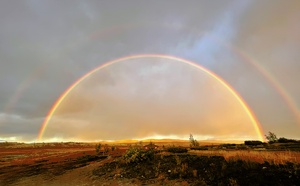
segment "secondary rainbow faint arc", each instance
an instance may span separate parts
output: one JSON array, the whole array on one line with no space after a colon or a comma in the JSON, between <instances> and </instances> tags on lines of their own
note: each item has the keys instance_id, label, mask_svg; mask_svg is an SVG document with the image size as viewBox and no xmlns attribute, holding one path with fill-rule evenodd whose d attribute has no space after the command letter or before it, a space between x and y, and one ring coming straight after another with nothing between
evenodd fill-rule
<instances>
[{"instance_id":1,"label":"secondary rainbow faint arc","mask_svg":"<svg viewBox=\"0 0 300 186\"><path fill-rule=\"evenodd\" d=\"M272 74L267 70L255 59L245 52L238 48L230 44L218 40L218 42L222 43L223 45L227 47L240 57L245 61L251 65L257 70L260 72L260 73L270 84L277 92L285 102L294 115L297 123L300 125L300 113L297 106L290 95L289 94Z\"/></svg>"},{"instance_id":2,"label":"secondary rainbow faint arc","mask_svg":"<svg viewBox=\"0 0 300 186\"><path fill-rule=\"evenodd\" d=\"M92 70L80 78L75 82L67 89L66 89L53 105L51 109L49 111L43 123L38 135L38 140L41 140L44 133L48 124L54 113L59 106L68 94L78 85L84 80L99 70L116 63L121 62L126 60L142 58L160 58L169 59L188 64L206 73L213 78L223 85L237 100L241 105L246 112L250 119L260 140L264 142L263 130L259 122L250 108L247 104L242 98L227 82L217 75L209 70L201 66L200 65L184 59L172 56L167 55L155 54L142 54L140 55L135 55L127 56L113 60L103 64Z\"/></svg>"}]
</instances>

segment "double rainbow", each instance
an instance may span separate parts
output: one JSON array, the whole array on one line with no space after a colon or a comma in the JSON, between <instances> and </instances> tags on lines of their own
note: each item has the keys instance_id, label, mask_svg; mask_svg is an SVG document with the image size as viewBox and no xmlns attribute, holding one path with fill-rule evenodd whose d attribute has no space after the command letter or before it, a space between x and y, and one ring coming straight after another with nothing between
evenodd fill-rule
<instances>
[{"instance_id":1,"label":"double rainbow","mask_svg":"<svg viewBox=\"0 0 300 186\"><path fill-rule=\"evenodd\" d=\"M51 119L56 110L72 90L87 78L92 75L96 72L100 70L113 64L132 59L147 58L158 58L169 59L184 63L196 68L204 72L208 75L214 79L227 89L235 98L240 104L243 108L249 117L257 134L259 139L262 141L264 141L263 131L261 126L259 122L250 108L237 91L236 91L224 80L220 77L214 73L203 67L198 64L192 62L187 60L172 56L167 55L151 54L143 54L141 55L135 55L123 57L115 60L113 60L101 65L98 67L92 70L83 76L75 82L67 89L64 91L54 104L48 113L42 125L38 135L38 140L42 140L42 138Z\"/></svg>"}]
</instances>

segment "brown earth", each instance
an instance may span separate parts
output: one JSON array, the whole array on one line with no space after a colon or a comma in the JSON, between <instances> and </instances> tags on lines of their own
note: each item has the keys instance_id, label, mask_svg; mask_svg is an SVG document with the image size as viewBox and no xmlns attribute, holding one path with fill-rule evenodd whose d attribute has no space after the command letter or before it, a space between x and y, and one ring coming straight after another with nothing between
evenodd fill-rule
<instances>
[{"instance_id":1,"label":"brown earth","mask_svg":"<svg viewBox=\"0 0 300 186\"><path fill-rule=\"evenodd\" d=\"M96 155L94 147L87 147L70 146L66 147L59 147L19 148L0 148L0 185L26 185L30 186L39 185L51 186L64 185L129 185L141 185L141 182L137 179L130 179L118 177L117 176L111 179L97 175L94 173L99 167L103 167L103 165L111 163L117 158L123 155L126 150L126 148L122 146L118 147L118 150L112 151L104 155L100 154L101 155ZM182 181L170 181L174 184L181 185Z\"/></svg>"},{"instance_id":2,"label":"brown earth","mask_svg":"<svg viewBox=\"0 0 300 186\"><path fill-rule=\"evenodd\" d=\"M94 145L73 145L42 146L35 148L30 147L20 148L0 147L0 185L43 185L47 186L68 185L297 185L300 181L300 167L299 163L294 163L274 164L267 162L254 162L242 160L230 160L226 159L222 156L205 156L188 153L180 154L172 154L165 152L156 153L152 158L142 162L136 163L124 163L122 156L128 147L124 146L116 146L117 150L111 151L105 154L101 151L97 156Z\"/></svg>"}]
</instances>

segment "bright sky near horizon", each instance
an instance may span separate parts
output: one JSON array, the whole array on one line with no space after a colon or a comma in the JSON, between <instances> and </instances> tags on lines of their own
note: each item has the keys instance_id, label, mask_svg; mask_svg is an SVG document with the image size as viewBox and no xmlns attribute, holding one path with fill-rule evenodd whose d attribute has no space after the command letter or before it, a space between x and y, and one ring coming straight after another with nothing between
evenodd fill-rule
<instances>
[{"instance_id":1,"label":"bright sky near horizon","mask_svg":"<svg viewBox=\"0 0 300 186\"><path fill-rule=\"evenodd\" d=\"M160 2L131 0L123 1L79 1L75 0L55 1L23 0L25 1L0 1L0 89L0 141L35 141L48 113L59 97L77 80L95 68L112 60L131 55L150 54L168 55L185 59L202 66L222 78L239 94L255 115L264 131L274 131L278 136L300 139L300 72L300 2L296 0L283 1L279 0L260 0L188 1L169 0ZM191 132L200 139L238 139L258 137L245 111L232 94L202 71L185 64L166 59L155 59L143 58L123 61L98 71L81 83L63 101L46 128L43 140L53 140L66 141L70 140L129 139L158 136L187 138Z\"/></svg>"}]
</instances>

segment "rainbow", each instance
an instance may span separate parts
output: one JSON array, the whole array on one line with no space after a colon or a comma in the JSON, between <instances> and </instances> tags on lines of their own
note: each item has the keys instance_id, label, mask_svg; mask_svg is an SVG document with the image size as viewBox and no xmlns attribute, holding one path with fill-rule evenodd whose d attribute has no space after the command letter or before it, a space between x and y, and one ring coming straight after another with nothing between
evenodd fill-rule
<instances>
[{"instance_id":1,"label":"rainbow","mask_svg":"<svg viewBox=\"0 0 300 186\"><path fill-rule=\"evenodd\" d=\"M300 114L297 106L290 95L289 94L272 74L270 73L252 57L252 58L246 53L241 50L237 48L232 46L231 49L237 54L244 60L249 63L256 68L273 87L281 97L287 105L291 112L293 113L297 123L300 125Z\"/></svg>"},{"instance_id":2,"label":"rainbow","mask_svg":"<svg viewBox=\"0 0 300 186\"><path fill-rule=\"evenodd\" d=\"M243 60L255 68L270 84L277 92L286 104L289 109L293 114L295 118L298 125L300 125L300 113L298 108L293 99L280 83L274 76L261 65L258 61L248 54L235 46L223 41L219 38L213 37L214 41L222 45L230 50Z\"/></svg>"},{"instance_id":3,"label":"rainbow","mask_svg":"<svg viewBox=\"0 0 300 186\"><path fill-rule=\"evenodd\" d=\"M291 96L284 88L280 82L263 66L255 59L244 51L238 48L231 44L226 42L219 38L213 35L211 35L212 40L230 50L234 53L240 58L255 68L267 81L277 92L289 109L294 116L296 124L300 125L300 113L298 107L295 102ZM38 77L45 68L46 70L46 66L42 66L36 70L25 79L19 86L15 92L12 96L8 101L3 110L7 113L11 113L13 109L26 90L27 90L34 80L38 78ZM126 24L115 26L102 30L98 33L92 34L89 39L94 40L94 39L110 37L111 33L115 34L122 30L131 28L135 26L138 27L144 26L149 26L151 27L156 25L156 23L152 23L151 25L136 25ZM76 46L84 41L79 40L75 42L71 46ZM162 26L168 29L172 29L170 25L162 24ZM61 50L60 54L65 53L67 47ZM204 32L201 34L205 34L208 32Z\"/></svg>"},{"instance_id":4,"label":"rainbow","mask_svg":"<svg viewBox=\"0 0 300 186\"><path fill-rule=\"evenodd\" d=\"M52 117L56 110L70 92L78 85L84 80L89 77L97 71L116 63L131 59L148 58L158 58L169 59L184 63L192 66L204 72L214 79L222 85L233 95L243 108L249 117L258 136L261 141L264 141L264 133L260 124L251 109L247 104L242 98L237 91L236 91L224 80L220 77L214 73L203 67L198 64L192 62L187 60L172 56L167 55L153 54L142 54L140 55L133 55L120 58L107 62L92 70L73 83L69 88L65 90L53 105L49 111L40 129L38 136L38 140L42 140L43 135Z\"/></svg>"},{"instance_id":5,"label":"rainbow","mask_svg":"<svg viewBox=\"0 0 300 186\"><path fill-rule=\"evenodd\" d=\"M34 80L36 80L44 71L44 66L42 66L37 68L36 68L33 73L32 73L21 83L20 84L17 89L12 96L8 101L4 108L5 113L12 113L13 108L17 103L18 101L23 95L30 86Z\"/></svg>"}]
</instances>

